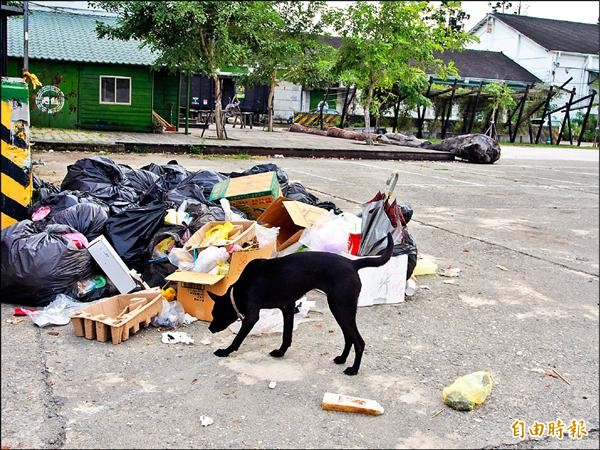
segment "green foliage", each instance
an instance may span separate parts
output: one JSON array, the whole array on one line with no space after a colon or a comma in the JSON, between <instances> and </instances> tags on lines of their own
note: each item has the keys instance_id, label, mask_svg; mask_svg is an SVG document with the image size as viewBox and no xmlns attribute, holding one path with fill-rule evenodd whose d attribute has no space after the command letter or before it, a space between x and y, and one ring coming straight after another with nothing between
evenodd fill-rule
<instances>
[{"instance_id":1,"label":"green foliage","mask_svg":"<svg viewBox=\"0 0 600 450\"><path fill-rule=\"evenodd\" d=\"M486 85L482 88L482 92L490 96L491 98L491 107L494 112L498 110L505 111L514 108L517 104L515 100L515 93L506 83L500 83L494 82Z\"/></svg>"}]
</instances>

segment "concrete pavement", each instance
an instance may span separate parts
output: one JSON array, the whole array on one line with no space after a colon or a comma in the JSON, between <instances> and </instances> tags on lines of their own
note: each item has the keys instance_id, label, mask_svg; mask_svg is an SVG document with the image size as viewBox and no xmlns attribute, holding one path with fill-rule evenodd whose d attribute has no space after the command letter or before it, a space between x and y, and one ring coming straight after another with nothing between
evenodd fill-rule
<instances>
[{"instance_id":1,"label":"concrete pavement","mask_svg":"<svg viewBox=\"0 0 600 450\"><path fill-rule=\"evenodd\" d=\"M367 346L359 376L348 377L331 361L341 348L342 338L321 294L308 294L317 303L308 323L300 324L289 352L280 361L267 356L279 344L280 334L248 338L238 352L223 360L211 354L234 336L228 331L211 336L205 323L195 323L185 330L198 341L209 337L210 345L172 346L160 343L160 332L150 327L119 346L77 339L70 326L39 329L27 320L14 326L7 322L13 307L2 304L2 446L56 448L480 448L598 448L598 321L599 230L598 215L598 151L572 150L572 159L542 159L534 151L506 148L499 163L487 167L458 162L413 162L309 159L237 159L165 154L114 154L109 157L137 168L151 161L160 164L174 158L189 169L239 171L264 162L274 162L323 200L330 200L346 211L358 213L361 203L372 197L393 170L400 173L396 196L412 204L415 212L409 227L421 254L433 256L440 268L455 267L462 269L454 284L437 275L419 277L420 290L404 303L360 308L357 322ZM441 390L457 376L484 369L492 371L496 383L486 403L469 414L448 409L441 401ZM325 391L375 399L385 407L385 415L375 417L322 411L319 405ZM588 435L579 440L525 434L524 440L512 436L511 424L519 419L529 427L536 421L546 423L559 419L568 424L585 419ZM66 172L66 165L90 153L35 153L46 165L36 167L43 179L60 183ZM212 416L215 424L202 428L200 415ZM555 368L569 383L550 375ZM589 161L578 161L581 151L590 157ZM276 389L268 389L269 381L277 381Z\"/></svg>"}]
</instances>

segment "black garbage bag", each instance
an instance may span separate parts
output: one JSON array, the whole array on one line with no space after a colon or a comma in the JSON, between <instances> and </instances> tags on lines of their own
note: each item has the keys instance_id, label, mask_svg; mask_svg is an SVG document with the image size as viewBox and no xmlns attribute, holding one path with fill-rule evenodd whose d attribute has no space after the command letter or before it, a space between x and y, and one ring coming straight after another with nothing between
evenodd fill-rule
<instances>
[{"instance_id":1,"label":"black garbage bag","mask_svg":"<svg viewBox=\"0 0 600 450\"><path fill-rule=\"evenodd\" d=\"M413 215L413 210L411 204L402 203L398 205L400 209L402 215L401 219L403 223L403 225L405 225L410 222L411 219Z\"/></svg>"},{"instance_id":2,"label":"black garbage bag","mask_svg":"<svg viewBox=\"0 0 600 450\"><path fill-rule=\"evenodd\" d=\"M412 275L417 263L417 248L413 238L406 227L404 227L403 232L403 239L401 243L395 244L393 249L392 256L402 255L404 254L408 255L407 274L406 279L408 280Z\"/></svg>"},{"instance_id":3,"label":"black garbage bag","mask_svg":"<svg viewBox=\"0 0 600 450\"><path fill-rule=\"evenodd\" d=\"M0 283L1 297L2 301L30 306L44 306L52 301L57 294L65 294L77 298L77 282L92 275L92 259L87 249L72 249L65 234L76 232L70 226L58 224L49 224L43 232L37 232L32 221L25 220L1 231L1 242L0 246L2 275Z\"/></svg>"},{"instance_id":4,"label":"black garbage bag","mask_svg":"<svg viewBox=\"0 0 600 450\"><path fill-rule=\"evenodd\" d=\"M67 174L61 185L61 190L77 190L90 193L90 194L112 206L113 204L120 209L124 208L127 204L136 202L139 196L134 189L127 185L127 180L121 167L108 158L102 157L93 157L79 160L74 165L69 165Z\"/></svg>"},{"instance_id":5,"label":"black garbage bag","mask_svg":"<svg viewBox=\"0 0 600 450\"><path fill-rule=\"evenodd\" d=\"M62 224L67 225L83 234L90 241L103 234L106 223L108 219L108 215L105 209L100 205L93 203L80 203L56 213L51 219L49 223Z\"/></svg>"},{"instance_id":6,"label":"black garbage bag","mask_svg":"<svg viewBox=\"0 0 600 450\"><path fill-rule=\"evenodd\" d=\"M145 265L143 270L141 273L142 279L151 287L162 287L167 283L165 278L177 270L177 266L171 264L167 258L163 258L156 261L152 261Z\"/></svg>"},{"instance_id":7,"label":"black garbage bag","mask_svg":"<svg viewBox=\"0 0 600 450\"><path fill-rule=\"evenodd\" d=\"M57 214L65 210L78 204L92 204L100 206L107 214L111 208L102 201L95 198L87 192L73 191L66 190L62 192L50 194L43 199L35 203L30 209L31 215L41 207L46 206L50 208L50 212L42 220L47 224Z\"/></svg>"},{"instance_id":8,"label":"black garbage bag","mask_svg":"<svg viewBox=\"0 0 600 450\"><path fill-rule=\"evenodd\" d=\"M202 203L209 203L208 199L215 184L228 178L227 176L217 172L205 170L201 170L191 174L185 179L174 189L168 192L167 199L174 202L178 206L185 200L191 198L195 199Z\"/></svg>"},{"instance_id":9,"label":"black garbage bag","mask_svg":"<svg viewBox=\"0 0 600 450\"><path fill-rule=\"evenodd\" d=\"M152 163L140 169L149 171L159 176L159 185L166 191L176 188L183 180L189 176L189 172L174 160L173 160L164 165L159 165Z\"/></svg>"},{"instance_id":10,"label":"black garbage bag","mask_svg":"<svg viewBox=\"0 0 600 450\"><path fill-rule=\"evenodd\" d=\"M126 165L119 164L119 166L123 172L126 180L126 185L134 189L138 196L138 200L137 201L139 205L145 205L154 202L159 202L164 200L165 193L160 177L156 174L147 170L141 169L134 169Z\"/></svg>"},{"instance_id":11,"label":"black garbage bag","mask_svg":"<svg viewBox=\"0 0 600 450\"><path fill-rule=\"evenodd\" d=\"M110 217L106 224L106 236L113 246L115 250L121 257L127 265L137 268L147 260L147 249L151 239L158 230L164 223L164 218L168 205L164 203L154 203L144 206L136 207L127 209Z\"/></svg>"},{"instance_id":12,"label":"black garbage bag","mask_svg":"<svg viewBox=\"0 0 600 450\"><path fill-rule=\"evenodd\" d=\"M32 173L32 187L33 185L32 201L34 203L44 199L51 194L55 194L60 192L60 187L59 187L52 183L41 180L35 173Z\"/></svg>"},{"instance_id":13,"label":"black garbage bag","mask_svg":"<svg viewBox=\"0 0 600 450\"><path fill-rule=\"evenodd\" d=\"M316 205L319 201L319 198L313 194L308 192L302 184L298 182L293 182L288 184L287 190L282 193L287 198L291 200L298 201L312 205Z\"/></svg>"},{"instance_id":14,"label":"black garbage bag","mask_svg":"<svg viewBox=\"0 0 600 450\"><path fill-rule=\"evenodd\" d=\"M159 259L165 255L156 254L155 247L162 241L166 239L170 239L175 247L182 247L184 243L188 240L191 234L189 228L184 225L168 225L160 228L154 235L151 240L147 250L147 260Z\"/></svg>"},{"instance_id":15,"label":"black garbage bag","mask_svg":"<svg viewBox=\"0 0 600 450\"><path fill-rule=\"evenodd\" d=\"M242 172L231 172L228 176L232 178L257 174L271 171L276 172L277 177L283 194L285 197L285 192L287 191L289 179L286 172L280 168L276 165L271 163L267 163L263 164L260 164L253 167Z\"/></svg>"},{"instance_id":16,"label":"black garbage bag","mask_svg":"<svg viewBox=\"0 0 600 450\"><path fill-rule=\"evenodd\" d=\"M194 202L187 205L186 211L192 216L192 221L188 227L191 233L193 234L205 224L212 221L225 221L225 212L220 206L216 206L213 204L203 204ZM235 207L231 207L232 212L239 215L245 220L250 220L248 216L243 212Z\"/></svg>"}]
</instances>

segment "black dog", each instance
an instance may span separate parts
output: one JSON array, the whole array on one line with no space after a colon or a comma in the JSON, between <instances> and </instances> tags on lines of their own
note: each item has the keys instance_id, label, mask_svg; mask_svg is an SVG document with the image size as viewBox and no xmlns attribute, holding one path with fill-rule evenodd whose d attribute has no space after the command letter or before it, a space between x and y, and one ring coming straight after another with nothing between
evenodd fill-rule
<instances>
[{"instance_id":1,"label":"black dog","mask_svg":"<svg viewBox=\"0 0 600 450\"><path fill-rule=\"evenodd\" d=\"M358 372L365 344L356 326L357 304L362 285L357 271L366 267L376 267L384 264L390 259L393 248L392 236L388 235L387 246L382 256L352 260L340 255L324 252L304 252L273 259L259 259L251 261L245 268L237 282L229 288L225 295L221 296L209 293L215 302L212 313L213 317L209 330L213 333L224 330L239 317L242 321L241 329L229 347L215 351L215 356L224 357L238 349L259 318L260 309L281 309L283 316L283 340L280 348L269 353L274 357L282 357L291 345L295 302L310 290L319 289L326 294L330 310L343 332L345 343L342 354L333 359L336 364L344 364L354 344L355 356L354 364L343 371L348 375L354 375Z\"/></svg>"}]
</instances>

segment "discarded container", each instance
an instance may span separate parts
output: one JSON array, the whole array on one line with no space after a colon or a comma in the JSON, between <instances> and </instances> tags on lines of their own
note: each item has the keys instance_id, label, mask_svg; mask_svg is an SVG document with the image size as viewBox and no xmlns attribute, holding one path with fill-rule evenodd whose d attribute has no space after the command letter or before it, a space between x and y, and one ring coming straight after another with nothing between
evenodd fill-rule
<instances>
[{"instance_id":1,"label":"discarded container","mask_svg":"<svg viewBox=\"0 0 600 450\"><path fill-rule=\"evenodd\" d=\"M125 340L129 339L130 335L138 332L141 327L147 328L154 317L162 311L162 296L159 288L129 294L123 294L104 299L81 310L74 314L71 319L76 335L87 339L105 342L110 339L114 344L118 344Z\"/></svg>"},{"instance_id":2,"label":"discarded container","mask_svg":"<svg viewBox=\"0 0 600 450\"><path fill-rule=\"evenodd\" d=\"M135 281L131 276L127 267L120 257L104 236L99 236L90 243L87 249L96 262L112 282L122 295L132 291L137 285Z\"/></svg>"},{"instance_id":3,"label":"discarded container","mask_svg":"<svg viewBox=\"0 0 600 450\"><path fill-rule=\"evenodd\" d=\"M281 251L298 241L304 229L311 227L323 214L327 214L327 210L296 201L290 201L282 196L275 201L258 217L258 221L272 227L279 227L279 232L277 239L277 251Z\"/></svg>"},{"instance_id":4,"label":"discarded container","mask_svg":"<svg viewBox=\"0 0 600 450\"><path fill-rule=\"evenodd\" d=\"M492 374L487 371L479 371L458 378L450 385L444 388L442 394L443 400L446 404L454 409L462 411L469 411L473 409L484 402L491 391L493 383Z\"/></svg>"},{"instance_id":5,"label":"discarded container","mask_svg":"<svg viewBox=\"0 0 600 450\"><path fill-rule=\"evenodd\" d=\"M229 271L227 275L214 275L203 273L188 271L178 271L166 277L167 281L177 282L177 300L183 305L185 312L204 321L212 321L212 310L214 302L210 297L207 292L212 292L218 295L224 295L229 286L236 282L246 265L251 261L255 259L266 258L271 258L276 250L274 241L272 244L258 249L235 252L231 254L230 265Z\"/></svg>"},{"instance_id":6,"label":"discarded container","mask_svg":"<svg viewBox=\"0 0 600 450\"><path fill-rule=\"evenodd\" d=\"M268 208L271 203L282 195L281 189L276 172L266 172L253 175L245 176L234 178L229 178L220 182L214 186L209 199L211 201L216 201L222 198L227 198L232 206L239 209L250 217L256 219Z\"/></svg>"}]
</instances>

